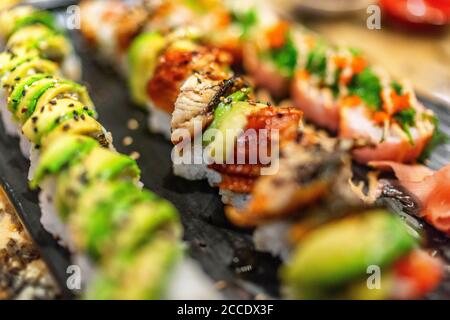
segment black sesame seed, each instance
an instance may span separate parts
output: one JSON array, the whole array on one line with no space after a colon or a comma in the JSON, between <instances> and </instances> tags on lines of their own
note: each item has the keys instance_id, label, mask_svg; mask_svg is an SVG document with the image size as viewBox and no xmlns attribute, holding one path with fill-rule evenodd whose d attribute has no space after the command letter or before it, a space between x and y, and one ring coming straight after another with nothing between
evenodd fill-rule
<instances>
[{"instance_id":1,"label":"black sesame seed","mask_svg":"<svg viewBox=\"0 0 450 320\"><path fill-rule=\"evenodd\" d=\"M38 118L39 117L35 116L31 118L32 122L35 123L37 122Z\"/></svg>"}]
</instances>

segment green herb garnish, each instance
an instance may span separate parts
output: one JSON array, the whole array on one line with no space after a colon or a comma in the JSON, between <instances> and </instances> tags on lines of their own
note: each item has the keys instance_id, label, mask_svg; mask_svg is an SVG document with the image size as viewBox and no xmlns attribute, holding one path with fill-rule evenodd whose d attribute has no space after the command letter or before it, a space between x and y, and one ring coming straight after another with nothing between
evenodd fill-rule
<instances>
[{"instance_id":1,"label":"green herb garnish","mask_svg":"<svg viewBox=\"0 0 450 320\"><path fill-rule=\"evenodd\" d=\"M333 83L330 87L332 91L334 98L337 98L339 94L340 90L339 81L342 71L341 69L337 69L335 72L334 82Z\"/></svg>"},{"instance_id":2,"label":"green herb garnish","mask_svg":"<svg viewBox=\"0 0 450 320\"><path fill-rule=\"evenodd\" d=\"M252 27L256 25L258 21L257 13L255 9L251 9L245 12L232 12L231 14L232 22L238 25L239 25L242 30L242 34L241 37L245 39L248 35Z\"/></svg>"},{"instance_id":3,"label":"green herb garnish","mask_svg":"<svg viewBox=\"0 0 450 320\"><path fill-rule=\"evenodd\" d=\"M433 123L435 127L435 129L431 138L427 145L419 157L418 161L422 163L424 163L431 155L431 154L437 147L450 141L450 140L449 136L444 133L440 128L440 125L439 120L436 116L432 116L431 120Z\"/></svg>"},{"instance_id":4,"label":"green herb garnish","mask_svg":"<svg viewBox=\"0 0 450 320\"><path fill-rule=\"evenodd\" d=\"M306 66L306 69L309 73L314 74L318 76L322 79L325 78L327 65L326 53L326 49L327 47L323 44L318 44L308 55Z\"/></svg>"},{"instance_id":5,"label":"green herb garnish","mask_svg":"<svg viewBox=\"0 0 450 320\"><path fill-rule=\"evenodd\" d=\"M291 77L293 76L297 65L297 57L298 53L293 41L291 37L288 34L287 37L286 42L283 47L270 50L270 55L271 59L279 70L280 70L288 76Z\"/></svg>"},{"instance_id":6,"label":"green herb garnish","mask_svg":"<svg viewBox=\"0 0 450 320\"><path fill-rule=\"evenodd\" d=\"M396 81L392 81L391 83L391 87L396 93L396 94L400 96L403 95L403 88L401 84Z\"/></svg>"},{"instance_id":7,"label":"green herb garnish","mask_svg":"<svg viewBox=\"0 0 450 320\"><path fill-rule=\"evenodd\" d=\"M381 96L381 92L382 88L381 85L380 80L373 72L370 68L365 68L362 72L355 75L352 79L348 86L349 92L351 95L355 95L361 98L369 108L375 111L381 110L382 105Z\"/></svg>"},{"instance_id":8,"label":"green herb garnish","mask_svg":"<svg viewBox=\"0 0 450 320\"><path fill-rule=\"evenodd\" d=\"M410 144L414 145L415 144L413 138L411 134L410 129L411 126L415 126L415 117L416 113L415 109L411 108L400 111L395 114L394 115L394 119L399 123L406 134L407 134Z\"/></svg>"}]
</instances>

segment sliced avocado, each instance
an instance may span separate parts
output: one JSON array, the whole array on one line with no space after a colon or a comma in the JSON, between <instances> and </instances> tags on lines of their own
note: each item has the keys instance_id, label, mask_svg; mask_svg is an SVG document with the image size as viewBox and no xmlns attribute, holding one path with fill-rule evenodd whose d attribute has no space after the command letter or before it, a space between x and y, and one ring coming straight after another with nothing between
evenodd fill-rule
<instances>
[{"instance_id":1,"label":"sliced avocado","mask_svg":"<svg viewBox=\"0 0 450 320\"><path fill-rule=\"evenodd\" d=\"M26 90L24 89L30 87L33 83L43 79L46 78L48 79L53 77L52 76L47 74L35 74L19 80L18 81L14 87L8 99L8 110L10 110L13 114L17 111L19 103L23 97L23 92Z\"/></svg>"},{"instance_id":2,"label":"sliced avocado","mask_svg":"<svg viewBox=\"0 0 450 320\"><path fill-rule=\"evenodd\" d=\"M12 71L7 75L4 76L2 80L2 86L10 88L14 88L17 83L22 79L34 74L38 74L43 73L50 75L55 75L59 73L59 68L57 64L48 60L36 57L36 58L30 60L19 65Z\"/></svg>"},{"instance_id":3,"label":"sliced avocado","mask_svg":"<svg viewBox=\"0 0 450 320\"><path fill-rule=\"evenodd\" d=\"M85 187L81 192L76 204L73 207L73 212L78 213L91 211L98 207L106 205L113 199L120 197L121 194L125 194L130 190L134 192L140 192L140 189L133 183L129 181L119 180L112 180L108 181L96 180ZM157 199L156 195L153 195L149 200Z\"/></svg>"},{"instance_id":4,"label":"sliced avocado","mask_svg":"<svg viewBox=\"0 0 450 320\"><path fill-rule=\"evenodd\" d=\"M68 211L67 209L74 206L81 191L88 185L94 181L117 179L133 181L138 181L140 174L140 170L137 165L135 160L129 157L110 150L105 148L98 147L93 149L91 152L78 162L70 167L66 172L58 177L57 197L56 198L57 206L63 214Z\"/></svg>"},{"instance_id":5,"label":"sliced avocado","mask_svg":"<svg viewBox=\"0 0 450 320\"><path fill-rule=\"evenodd\" d=\"M31 85L23 96L19 103L18 108L15 113L18 120L23 123L35 112L44 113L46 108L52 105L55 105L58 98L68 97L79 100L82 103L89 108L93 106L93 104L85 87L83 86L67 80L60 80L55 78L53 79L43 79L36 82Z\"/></svg>"},{"instance_id":6,"label":"sliced avocado","mask_svg":"<svg viewBox=\"0 0 450 320\"><path fill-rule=\"evenodd\" d=\"M3 36L3 37L7 39L13 31L15 27L17 21L25 17L32 15L36 10L33 6L28 6L22 5L24 6L18 6L8 10L0 11L0 32Z\"/></svg>"},{"instance_id":7,"label":"sliced avocado","mask_svg":"<svg viewBox=\"0 0 450 320\"><path fill-rule=\"evenodd\" d=\"M30 187L33 189L37 187L47 175L55 174L59 172L68 165L77 161L86 154L90 152L94 148L99 145L97 141L91 138L78 135L66 134L60 136L42 152L39 163L36 168L33 179L30 182Z\"/></svg>"},{"instance_id":8,"label":"sliced avocado","mask_svg":"<svg viewBox=\"0 0 450 320\"><path fill-rule=\"evenodd\" d=\"M123 272L120 276L120 283L116 293L118 298L129 300L140 299L150 300L166 298L166 288L177 262L181 260L183 253L183 249L179 242L175 242L164 239L157 238L148 244L132 257L130 262Z\"/></svg>"},{"instance_id":9,"label":"sliced avocado","mask_svg":"<svg viewBox=\"0 0 450 320\"><path fill-rule=\"evenodd\" d=\"M91 258L95 260L99 259L107 248L112 238L114 238L124 221L128 218L130 208L136 203L154 198L154 195L142 190L132 183L128 181L128 187L123 190L121 194L114 194L114 197L105 200L99 203L95 207L91 204L90 210L80 211L78 207L76 214L69 215L69 225L73 230L74 240L79 248L87 251Z\"/></svg>"},{"instance_id":10,"label":"sliced avocado","mask_svg":"<svg viewBox=\"0 0 450 320\"><path fill-rule=\"evenodd\" d=\"M31 60L37 57L38 56L37 52L30 52L30 54L18 55L15 53L10 53L6 52L2 54L2 58L0 61L1 65L0 66L0 78L2 78L6 75L15 70L19 65L23 63Z\"/></svg>"},{"instance_id":11,"label":"sliced avocado","mask_svg":"<svg viewBox=\"0 0 450 320\"><path fill-rule=\"evenodd\" d=\"M40 52L43 57L57 62L62 62L72 51L73 53L73 48L71 43L69 39L64 35L60 33L53 33L53 34L40 40L37 44L37 48Z\"/></svg>"},{"instance_id":12,"label":"sliced avocado","mask_svg":"<svg viewBox=\"0 0 450 320\"><path fill-rule=\"evenodd\" d=\"M133 299L140 300L161 299L166 298L166 287L173 270L177 262L180 261L183 255L183 247L177 242L173 242L162 239L155 239L135 254L127 257L121 256L112 256L106 264L100 277L96 279L93 286L87 291L87 299L102 299L106 300L117 299Z\"/></svg>"},{"instance_id":13,"label":"sliced avocado","mask_svg":"<svg viewBox=\"0 0 450 320\"><path fill-rule=\"evenodd\" d=\"M251 92L251 88L244 88L228 96L222 101L218 105L215 110L214 115L214 119L208 128L212 128L217 129L221 126L224 115L230 111L233 102L244 101L248 100L248 97ZM205 141L206 144L210 141Z\"/></svg>"},{"instance_id":14,"label":"sliced avocado","mask_svg":"<svg viewBox=\"0 0 450 320\"><path fill-rule=\"evenodd\" d=\"M10 37L7 44L7 48L16 50L20 47L23 47L31 49L33 48L39 51L40 56L55 61L60 61L72 51L72 45L66 36L51 29L43 25L31 25L20 29Z\"/></svg>"},{"instance_id":15,"label":"sliced avocado","mask_svg":"<svg viewBox=\"0 0 450 320\"><path fill-rule=\"evenodd\" d=\"M51 87L47 90L40 96L37 104L35 108L39 110L43 107L48 104L55 104L57 99L67 97L78 100L88 108L93 109L94 104L93 103L85 86L79 84L68 80L59 80L55 85Z\"/></svg>"},{"instance_id":16,"label":"sliced avocado","mask_svg":"<svg viewBox=\"0 0 450 320\"><path fill-rule=\"evenodd\" d=\"M31 25L23 28L12 34L10 38L8 39L6 47L9 48L13 48L21 46L34 46L39 40L52 34L54 34L54 31L47 27L43 25Z\"/></svg>"},{"instance_id":17,"label":"sliced avocado","mask_svg":"<svg viewBox=\"0 0 450 320\"><path fill-rule=\"evenodd\" d=\"M225 163L235 146L236 140L246 127L248 115L262 108L268 107L266 104L258 104L240 101L236 102L233 102L229 105L224 105L217 109L215 115L217 114L217 120L215 120L214 126L210 126L204 133L204 141L209 142L207 149L208 154L214 159L215 163Z\"/></svg>"},{"instance_id":18,"label":"sliced avocado","mask_svg":"<svg viewBox=\"0 0 450 320\"><path fill-rule=\"evenodd\" d=\"M139 105L145 105L146 99L146 86L148 81L152 76L156 65L157 59L161 51L166 45L166 41L160 33L156 32L150 32L148 33L144 33L136 37L130 46L128 53L128 61L130 68L130 78L129 83L133 100Z\"/></svg>"},{"instance_id":19,"label":"sliced avocado","mask_svg":"<svg viewBox=\"0 0 450 320\"><path fill-rule=\"evenodd\" d=\"M113 300L117 296L118 286L118 280L119 280L117 276L113 277L104 274L100 274L99 275L100 271L93 280L86 291L83 299L88 300Z\"/></svg>"},{"instance_id":20,"label":"sliced avocado","mask_svg":"<svg viewBox=\"0 0 450 320\"><path fill-rule=\"evenodd\" d=\"M122 227L114 239L113 250L127 252L130 254L142 247L157 235L162 235L168 239L175 241L179 240L182 228L179 220L179 216L175 207L168 201L161 199L142 202L135 204L130 210L129 216L126 222Z\"/></svg>"},{"instance_id":21,"label":"sliced avocado","mask_svg":"<svg viewBox=\"0 0 450 320\"><path fill-rule=\"evenodd\" d=\"M90 117L81 117L77 119L73 118L66 120L62 123L60 123L53 129L48 133L41 138L41 146L45 147L52 143L53 140L58 138L62 134L72 134L88 136L93 138L99 141L102 146L108 147L109 142L105 135L105 130L101 124L94 118L89 116Z\"/></svg>"},{"instance_id":22,"label":"sliced avocado","mask_svg":"<svg viewBox=\"0 0 450 320\"><path fill-rule=\"evenodd\" d=\"M44 78L34 82L27 88L23 91L22 96L17 104L17 108L14 114L16 119L22 124L34 113L37 104L41 96L50 88L54 86L59 81L55 78Z\"/></svg>"},{"instance_id":23,"label":"sliced avocado","mask_svg":"<svg viewBox=\"0 0 450 320\"><path fill-rule=\"evenodd\" d=\"M12 34L16 32L20 29L27 26L39 24L44 25L53 30L61 32L61 30L58 25L54 14L48 11L33 11L33 12L18 18L14 23L12 30Z\"/></svg>"},{"instance_id":24,"label":"sliced avocado","mask_svg":"<svg viewBox=\"0 0 450 320\"><path fill-rule=\"evenodd\" d=\"M35 144L40 144L41 138L46 135L61 124L62 124L71 119L75 119L79 121L84 121L86 117L93 117L96 112L75 99L62 98L64 99L58 99L54 105L49 104L44 108L42 113L38 108L33 114L25 123L22 128L22 131L29 140Z\"/></svg>"},{"instance_id":25,"label":"sliced avocado","mask_svg":"<svg viewBox=\"0 0 450 320\"><path fill-rule=\"evenodd\" d=\"M292 291L297 298L320 296L328 291L332 291L356 281L365 275L369 266L375 265L381 268L387 268L396 260L411 250L417 244L415 239L408 231L402 222L395 215L383 210L375 210L324 226L308 234L296 249L288 265L283 268L281 274L284 282Z\"/></svg>"}]
</instances>

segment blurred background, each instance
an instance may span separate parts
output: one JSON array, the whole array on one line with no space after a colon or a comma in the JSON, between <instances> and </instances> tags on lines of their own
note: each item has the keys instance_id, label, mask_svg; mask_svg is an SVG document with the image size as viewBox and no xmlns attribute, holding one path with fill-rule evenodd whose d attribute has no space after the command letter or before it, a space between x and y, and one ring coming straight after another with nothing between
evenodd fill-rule
<instances>
[{"instance_id":1,"label":"blurred background","mask_svg":"<svg viewBox=\"0 0 450 320\"><path fill-rule=\"evenodd\" d=\"M420 94L437 102L444 103L450 107L450 0L381 0L377 1L365 0L271 0L282 13L303 24L337 44L346 44L363 49L373 62L382 66L397 77L410 81ZM378 26L374 28L378 21Z\"/></svg>"}]
</instances>

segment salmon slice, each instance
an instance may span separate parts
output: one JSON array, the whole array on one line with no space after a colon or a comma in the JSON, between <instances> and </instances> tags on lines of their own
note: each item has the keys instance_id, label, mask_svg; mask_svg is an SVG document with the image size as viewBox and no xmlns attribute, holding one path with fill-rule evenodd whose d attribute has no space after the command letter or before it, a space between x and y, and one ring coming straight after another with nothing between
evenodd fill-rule
<instances>
[{"instance_id":1,"label":"salmon slice","mask_svg":"<svg viewBox=\"0 0 450 320\"><path fill-rule=\"evenodd\" d=\"M355 149L353 152L354 159L359 163L366 164L371 161L392 161L404 163L411 163L416 161L425 148L432 136L434 130L434 126L431 122L425 121L421 121L414 127L410 127L412 142L398 124L393 123L386 129L373 120L369 110L363 106L350 107L340 107L340 117L339 136L345 138L360 139L365 142L367 146Z\"/></svg>"},{"instance_id":2,"label":"salmon slice","mask_svg":"<svg viewBox=\"0 0 450 320\"><path fill-rule=\"evenodd\" d=\"M295 106L304 112L305 118L319 126L329 130L334 133L337 132L339 124L339 104L334 98L330 89L326 88L320 88L311 83L302 73L297 73L295 76L291 86L291 95Z\"/></svg>"}]
</instances>

